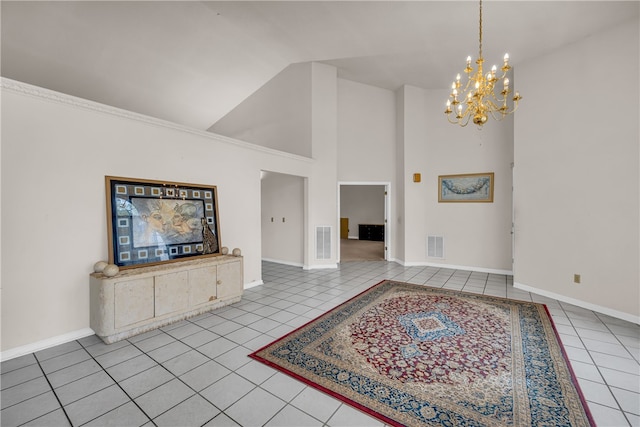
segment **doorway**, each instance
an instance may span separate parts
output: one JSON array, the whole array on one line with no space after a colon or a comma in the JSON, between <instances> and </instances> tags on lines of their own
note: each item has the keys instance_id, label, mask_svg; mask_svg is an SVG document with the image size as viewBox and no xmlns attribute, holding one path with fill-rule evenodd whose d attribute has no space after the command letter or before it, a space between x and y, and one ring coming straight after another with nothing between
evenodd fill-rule
<instances>
[{"instance_id":1,"label":"doorway","mask_svg":"<svg viewBox=\"0 0 640 427\"><path fill-rule=\"evenodd\" d=\"M304 226L305 222L304 211L305 184L303 177L268 171L261 171L261 256L262 260L303 267L305 258L305 249Z\"/></svg>"},{"instance_id":2,"label":"doorway","mask_svg":"<svg viewBox=\"0 0 640 427\"><path fill-rule=\"evenodd\" d=\"M387 260L389 251L388 203L389 191L389 183L368 183L364 182L352 183L344 182L339 184L338 189L339 197L338 211L340 223L340 241L338 257L338 262L359 261L374 261Z\"/></svg>"}]
</instances>

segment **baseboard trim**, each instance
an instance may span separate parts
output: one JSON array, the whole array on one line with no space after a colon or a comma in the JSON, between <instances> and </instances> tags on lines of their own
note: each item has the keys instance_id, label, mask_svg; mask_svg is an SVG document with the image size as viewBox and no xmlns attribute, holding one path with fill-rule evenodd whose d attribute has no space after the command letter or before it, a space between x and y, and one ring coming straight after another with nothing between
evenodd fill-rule
<instances>
[{"instance_id":1,"label":"baseboard trim","mask_svg":"<svg viewBox=\"0 0 640 427\"><path fill-rule=\"evenodd\" d=\"M337 264L310 265L298 263L287 261L272 259L266 258L262 258L262 261L270 262L279 264L292 266L296 267L300 267L304 270L325 269L336 269L338 268Z\"/></svg>"},{"instance_id":2,"label":"baseboard trim","mask_svg":"<svg viewBox=\"0 0 640 427\"><path fill-rule=\"evenodd\" d=\"M552 292L526 285L518 282L514 282L514 288L529 292L570 304L616 318L640 325L640 316L636 316L609 308L601 306L584 301L576 299Z\"/></svg>"},{"instance_id":3,"label":"baseboard trim","mask_svg":"<svg viewBox=\"0 0 640 427\"><path fill-rule=\"evenodd\" d=\"M281 260L265 258L262 258L262 261L270 262L279 264L292 266L297 267L303 267L304 265L303 263L299 263L290 261Z\"/></svg>"},{"instance_id":4,"label":"baseboard trim","mask_svg":"<svg viewBox=\"0 0 640 427\"><path fill-rule=\"evenodd\" d=\"M264 284L263 280L257 280L252 282L251 282L244 285L244 289L250 289L255 287L260 286Z\"/></svg>"},{"instance_id":5,"label":"baseboard trim","mask_svg":"<svg viewBox=\"0 0 640 427\"><path fill-rule=\"evenodd\" d=\"M324 269L337 269L338 265L335 263L333 264L311 265L307 265L303 266L304 271L305 270Z\"/></svg>"},{"instance_id":6,"label":"baseboard trim","mask_svg":"<svg viewBox=\"0 0 640 427\"><path fill-rule=\"evenodd\" d=\"M397 263L403 266L407 267L418 266L435 267L449 269L468 271L480 272L493 274L508 275L513 275L513 271L511 270L494 269L490 268L477 267L457 265L445 264L426 262L407 262L399 260L396 260Z\"/></svg>"},{"instance_id":7,"label":"baseboard trim","mask_svg":"<svg viewBox=\"0 0 640 427\"><path fill-rule=\"evenodd\" d=\"M80 330L57 336L33 343L7 350L0 353L0 361L4 362L4 361L39 351L49 348L72 341L96 334L91 328L85 328Z\"/></svg>"}]
</instances>

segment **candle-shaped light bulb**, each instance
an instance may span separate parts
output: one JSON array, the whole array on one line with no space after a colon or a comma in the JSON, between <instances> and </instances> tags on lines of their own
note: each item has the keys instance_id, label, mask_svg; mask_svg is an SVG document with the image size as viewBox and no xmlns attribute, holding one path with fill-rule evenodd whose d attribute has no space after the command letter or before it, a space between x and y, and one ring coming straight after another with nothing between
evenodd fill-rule
<instances>
[{"instance_id":1,"label":"candle-shaped light bulb","mask_svg":"<svg viewBox=\"0 0 640 427\"><path fill-rule=\"evenodd\" d=\"M470 67L471 61L471 56L468 56L466 62L467 60L467 67Z\"/></svg>"},{"instance_id":2,"label":"candle-shaped light bulb","mask_svg":"<svg viewBox=\"0 0 640 427\"><path fill-rule=\"evenodd\" d=\"M456 89L456 82L453 82L451 86L452 90L455 89Z\"/></svg>"},{"instance_id":3,"label":"candle-shaped light bulb","mask_svg":"<svg viewBox=\"0 0 640 427\"><path fill-rule=\"evenodd\" d=\"M458 105L458 115L461 115L462 111L462 105L460 105L462 104Z\"/></svg>"},{"instance_id":4,"label":"candle-shaped light bulb","mask_svg":"<svg viewBox=\"0 0 640 427\"><path fill-rule=\"evenodd\" d=\"M504 80L504 88L507 89L509 85L509 80L510 79L506 78Z\"/></svg>"},{"instance_id":5,"label":"candle-shaped light bulb","mask_svg":"<svg viewBox=\"0 0 640 427\"><path fill-rule=\"evenodd\" d=\"M454 97L457 96L458 92L457 93L457 89L453 89L452 94Z\"/></svg>"},{"instance_id":6,"label":"candle-shaped light bulb","mask_svg":"<svg viewBox=\"0 0 640 427\"><path fill-rule=\"evenodd\" d=\"M495 75L497 69L496 65L493 65L491 70L491 74L494 75Z\"/></svg>"},{"instance_id":7,"label":"candle-shaped light bulb","mask_svg":"<svg viewBox=\"0 0 640 427\"><path fill-rule=\"evenodd\" d=\"M456 77L456 81L459 82L461 78L461 75L458 73Z\"/></svg>"},{"instance_id":8,"label":"candle-shaped light bulb","mask_svg":"<svg viewBox=\"0 0 640 427\"><path fill-rule=\"evenodd\" d=\"M507 53L505 53L504 57L504 61L505 63L508 62L509 58L509 54Z\"/></svg>"},{"instance_id":9,"label":"candle-shaped light bulb","mask_svg":"<svg viewBox=\"0 0 640 427\"><path fill-rule=\"evenodd\" d=\"M449 108L451 105L451 101L449 100L448 99L446 104L447 108Z\"/></svg>"},{"instance_id":10,"label":"candle-shaped light bulb","mask_svg":"<svg viewBox=\"0 0 640 427\"><path fill-rule=\"evenodd\" d=\"M479 81L478 83L477 81L475 84L475 89L479 89L480 85Z\"/></svg>"}]
</instances>

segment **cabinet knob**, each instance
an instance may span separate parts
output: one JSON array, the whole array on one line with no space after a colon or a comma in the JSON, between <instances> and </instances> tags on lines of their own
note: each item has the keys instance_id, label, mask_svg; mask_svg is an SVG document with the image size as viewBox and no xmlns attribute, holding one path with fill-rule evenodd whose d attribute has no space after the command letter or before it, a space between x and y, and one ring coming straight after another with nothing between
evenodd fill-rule
<instances>
[{"instance_id":1,"label":"cabinet knob","mask_svg":"<svg viewBox=\"0 0 640 427\"><path fill-rule=\"evenodd\" d=\"M222 280L218 279L216 283L219 285L222 284Z\"/></svg>"}]
</instances>

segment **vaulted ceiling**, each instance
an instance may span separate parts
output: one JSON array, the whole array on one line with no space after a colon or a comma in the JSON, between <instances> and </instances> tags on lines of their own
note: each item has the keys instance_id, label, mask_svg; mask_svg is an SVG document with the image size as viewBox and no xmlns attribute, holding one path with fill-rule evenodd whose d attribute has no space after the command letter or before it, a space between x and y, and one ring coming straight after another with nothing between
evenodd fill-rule
<instances>
[{"instance_id":1,"label":"vaulted ceiling","mask_svg":"<svg viewBox=\"0 0 640 427\"><path fill-rule=\"evenodd\" d=\"M465 1L136 1L3 1L1 5L1 75L5 77L203 130L208 128L290 64L311 61L336 65L339 77L393 90L406 83L428 89L445 89L464 67L467 55L478 57L478 3ZM483 53L488 66L498 63L507 51L515 67L553 50L630 19L638 20L639 3L635 1L485 1L483 5ZM576 64L576 73L596 59L586 56L584 63Z\"/></svg>"}]
</instances>

